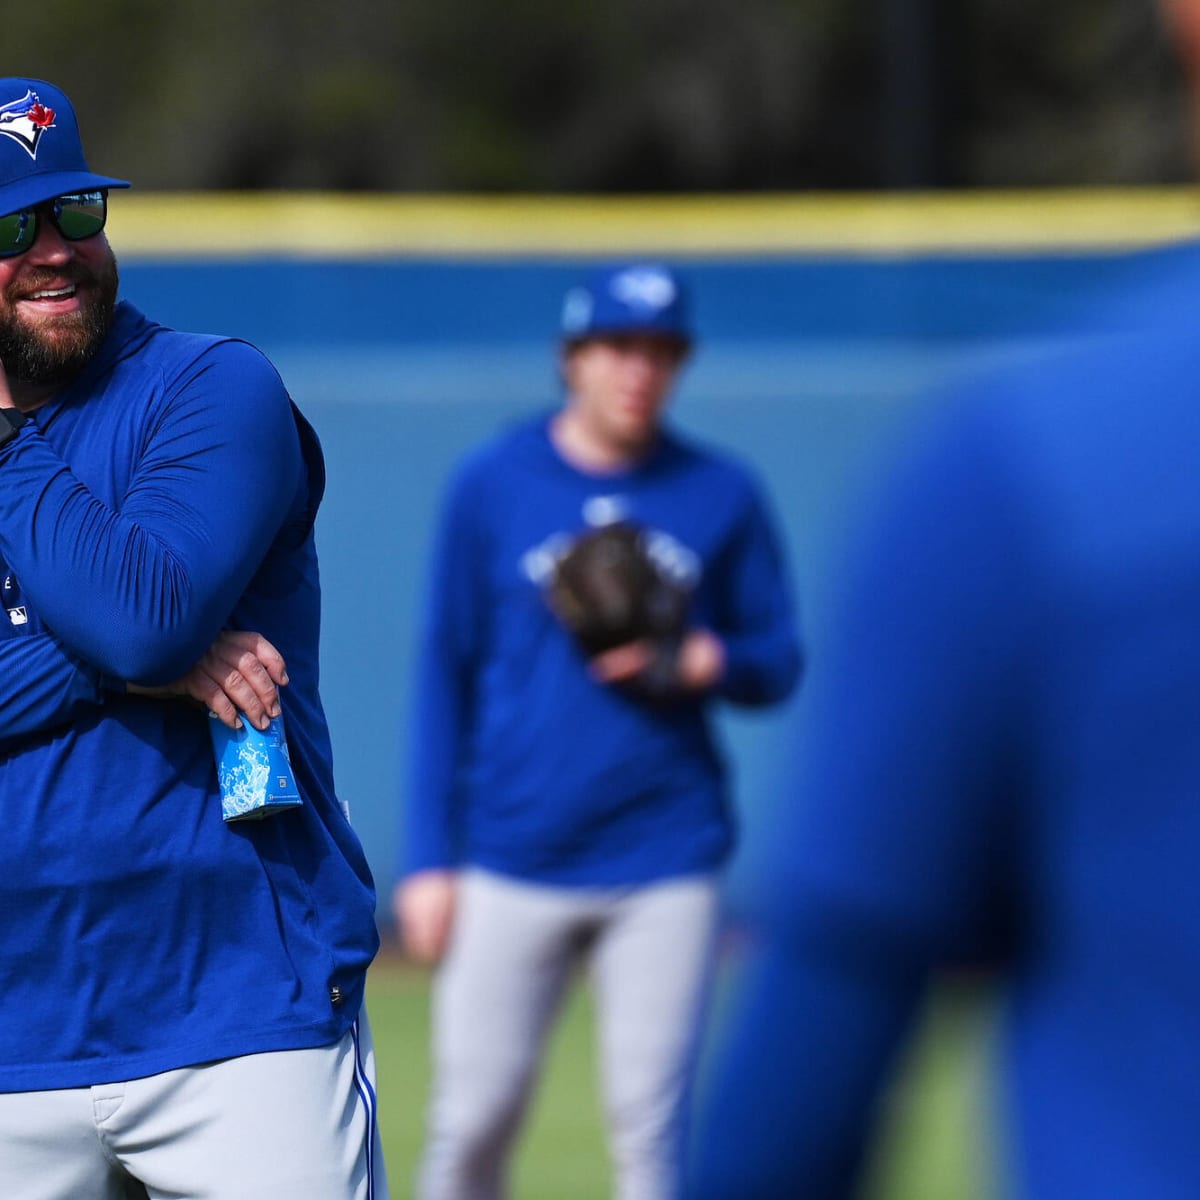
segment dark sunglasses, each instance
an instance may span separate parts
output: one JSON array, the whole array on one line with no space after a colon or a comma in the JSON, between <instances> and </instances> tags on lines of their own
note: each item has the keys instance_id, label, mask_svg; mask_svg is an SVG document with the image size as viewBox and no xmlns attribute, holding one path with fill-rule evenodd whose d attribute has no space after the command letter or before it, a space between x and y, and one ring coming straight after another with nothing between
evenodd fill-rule
<instances>
[{"instance_id":1,"label":"dark sunglasses","mask_svg":"<svg viewBox=\"0 0 1200 1200\"><path fill-rule=\"evenodd\" d=\"M69 241L80 241L94 236L104 230L107 214L107 190L97 190L62 195L31 208L0 216L0 258L15 257L27 252L37 240L40 214L45 213L63 238Z\"/></svg>"}]
</instances>

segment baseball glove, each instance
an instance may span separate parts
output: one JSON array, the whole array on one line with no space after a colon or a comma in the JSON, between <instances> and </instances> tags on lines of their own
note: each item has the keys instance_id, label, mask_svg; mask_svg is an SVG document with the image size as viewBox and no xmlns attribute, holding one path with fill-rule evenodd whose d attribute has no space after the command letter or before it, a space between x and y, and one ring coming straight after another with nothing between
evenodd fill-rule
<instances>
[{"instance_id":1,"label":"baseball glove","mask_svg":"<svg viewBox=\"0 0 1200 1200\"><path fill-rule=\"evenodd\" d=\"M559 558L547 582L546 597L551 608L588 657L642 638L651 641L657 654L655 664L638 678L634 690L661 695L674 677L674 657L688 621L689 590L659 564L651 554L645 532L629 522L617 522L591 530L577 538Z\"/></svg>"}]
</instances>

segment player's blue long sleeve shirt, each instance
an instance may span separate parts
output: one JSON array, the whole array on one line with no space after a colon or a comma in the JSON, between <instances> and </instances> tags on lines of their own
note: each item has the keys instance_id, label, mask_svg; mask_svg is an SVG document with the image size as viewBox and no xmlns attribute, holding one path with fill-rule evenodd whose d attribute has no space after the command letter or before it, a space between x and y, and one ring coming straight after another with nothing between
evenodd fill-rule
<instances>
[{"instance_id":1,"label":"player's blue long sleeve shirt","mask_svg":"<svg viewBox=\"0 0 1200 1200\"><path fill-rule=\"evenodd\" d=\"M503 434L467 458L452 481L436 536L420 653L401 871L471 863L526 879L573 886L634 883L716 867L730 850L733 832L724 771L710 728L708 698L655 707L593 680L581 651L550 612L541 589L556 550L591 525L622 516L654 531L694 586L691 622L714 631L725 643L728 665L718 690L726 699L745 704L769 703L787 696L801 671L791 591L777 538L758 487L742 465L666 434L651 458L633 469L605 475L588 474L565 462L550 442L548 416L540 416Z\"/></svg>"},{"instance_id":2,"label":"player's blue long sleeve shirt","mask_svg":"<svg viewBox=\"0 0 1200 1200\"><path fill-rule=\"evenodd\" d=\"M103 675L80 660L72 658L53 635L42 633L21 637L0 637L0 753L16 748L32 734L69 721L77 714L102 702L106 693ZM28 607L20 604L14 579L10 574L0 592L8 624L24 624L28 619Z\"/></svg>"},{"instance_id":3,"label":"player's blue long sleeve shirt","mask_svg":"<svg viewBox=\"0 0 1200 1200\"><path fill-rule=\"evenodd\" d=\"M359 1009L365 970L376 948L373 889L365 859L334 795L327 730L318 694L319 593L312 524L325 482L319 445L267 360L243 342L169 332L122 303L99 356L0 451L0 592L7 618L0 626L0 796L7 834L0 841L0 909L6 916L0 959L4 988L0 1037L0 1091L65 1087L128 1078L231 1055L325 1044L339 1038ZM187 671L224 627L260 630L284 653L291 681L281 694L293 769L305 806L250 826L223 824L206 714L191 704L124 694L119 680L166 682Z\"/></svg>"},{"instance_id":4,"label":"player's blue long sleeve shirt","mask_svg":"<svg viewBox=\"0 0 1200 1200\"><path fill-rule=\"evenodd\" d=\"M1200 824L1200 357L1190 328L1169 335L1121 338L996 379L968 405L953 405L891 481L837 589L835 630L812 651L803 758L763 880L754 953L704 1091L687 1200L843 1199L851 1196L878 1089L933 967L964 954L995 955L1008 995L1001 1050L1015 1194L1035 1200L1090 1196L1116 1200L1186 1200L1200 1194L1200 913L1196 892Z\"/></svg>"}]
</instances>

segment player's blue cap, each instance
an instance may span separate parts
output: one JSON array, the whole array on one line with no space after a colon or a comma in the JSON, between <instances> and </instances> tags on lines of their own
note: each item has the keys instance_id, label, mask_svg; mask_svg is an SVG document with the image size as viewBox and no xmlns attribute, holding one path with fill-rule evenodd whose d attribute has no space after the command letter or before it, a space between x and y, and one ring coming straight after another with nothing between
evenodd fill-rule
<instances>
[{"instance_id":1,"label":"player's blue cap","mask_svg":"<svg viewBox=\"0 0 1200 1200\"><path fill-rule=\"evenodd\" d=\"M85 159L74 110L65 94L55 86L35 79L1 78L0 83L0 215L9 214L63 194L105 188L129 188L128 182L92 173Z\"/></svg>"},{"instance_id":2,"label":"player's blue cap","mask_svg":"<svg viewBox=\"0 0 1200 1200\"><path fill-rule=\"evenodd\" d=\"M635 263L601 268L567 292L562 310L561 333L564 340L571 343L605 335L625 333L656 334L690 346L693 337L686 291L680 279L670 268L658 263Z\"/></svg>"}]
</instances>

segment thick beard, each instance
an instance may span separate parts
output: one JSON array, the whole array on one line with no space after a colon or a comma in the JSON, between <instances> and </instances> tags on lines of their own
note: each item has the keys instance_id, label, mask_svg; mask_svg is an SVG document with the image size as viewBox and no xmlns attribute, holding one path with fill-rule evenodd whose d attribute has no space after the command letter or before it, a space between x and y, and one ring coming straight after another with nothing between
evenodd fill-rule
<instances>
[{"instance_id":1,"label":"thick beard","mask_svg":"<svg viewBox=\"0 0 1200 1200\"><path fill-rule=\"evenodd\" d=\"M62 385L74 378L93 359L111 326L119 285L119 276L115 257L110 252L102 268L97 272L77 271L72 279L76 284L95 283L97 288L95 299L79 312L34 325L27 325L15 314L0 316L0 363L11 382L42 387Z\"/></svg>"}]
</instances>

